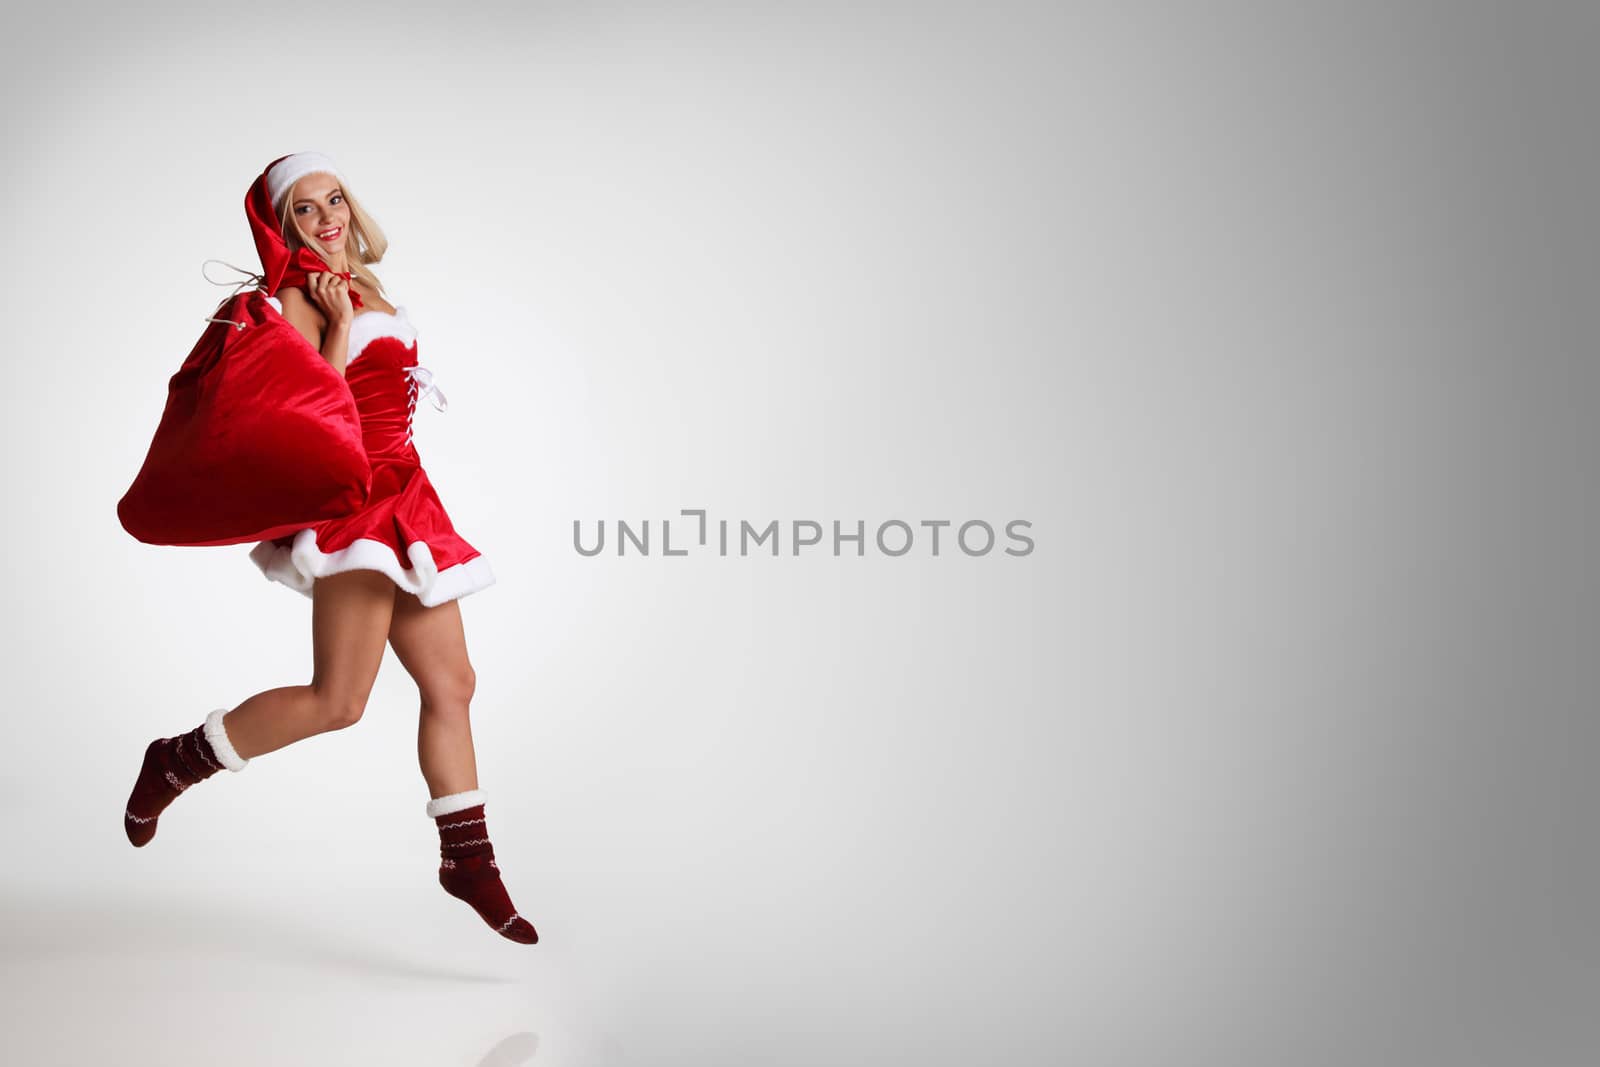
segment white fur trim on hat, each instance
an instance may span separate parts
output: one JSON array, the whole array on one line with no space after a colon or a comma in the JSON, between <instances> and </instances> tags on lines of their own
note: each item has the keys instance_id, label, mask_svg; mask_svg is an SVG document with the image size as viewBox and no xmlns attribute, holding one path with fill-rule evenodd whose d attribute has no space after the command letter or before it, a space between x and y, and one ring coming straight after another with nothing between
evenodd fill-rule
<instances>
[{"instance_id":1,"label":"white fur trim on hat","mask_svg":"<svg viewBox=\"0 0 1600 1067\"><path fill-rule=\"evenodd\" d=\"M427 815L431 818L455 813L485 802L484 790L475 789L469 791L451 794L431 799L427 805Z\"/></svg>"},{"instance_id":2,"label":"white fur trim on hat","mask_svg":"<svg viewBox=\"0 0 1600 1067\"><path fill-rule=\"evenodd\" d=\"M270 168L266 175L267 188L274 207L280 207L282 199L299 179L313 173L330 173L343 183L344 177L330 156L320 152L310 151L289 155Z\"/></svg>"},{"instance_id":3,"label":"white fur trim on hat","mask_svg":"<svg viewBox=\"0 0 1600 1067\"><path fill-rule=\"evenodd\" d=\"M228 737L224 726L223 719L230 709L218 708L209 713L204 724L204 734L207 741L224 766L231 771L237 772L242 770L250 761L239 756Z\"/></svg>"}]
</instances>

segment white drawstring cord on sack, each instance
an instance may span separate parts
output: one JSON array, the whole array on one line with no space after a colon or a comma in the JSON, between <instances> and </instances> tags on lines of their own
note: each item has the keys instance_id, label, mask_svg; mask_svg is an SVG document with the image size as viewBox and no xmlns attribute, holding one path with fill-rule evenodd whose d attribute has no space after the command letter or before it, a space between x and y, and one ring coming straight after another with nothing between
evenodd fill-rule
<instances>
[{"instance_id":1,"label":"white drawstring cord on sack","mask_svg":"<svg viewBox=\"0 0 1600 1067\"><path fill-rule=\"evenodd\" d=\"M202 274L208 282L217 285L234 285L233 290L222 303L230 301L247 287L264 288L265 279L263 275L255 273L217 259L207 259L202 265ZM218 263L245 276L243 280L236 282L212 280L206 270L206 266L211 263ZM204 317L207 322L223 322L233 325L241 331L245 328L246 323L224 318Z\"/></svg>"}]
</instances>

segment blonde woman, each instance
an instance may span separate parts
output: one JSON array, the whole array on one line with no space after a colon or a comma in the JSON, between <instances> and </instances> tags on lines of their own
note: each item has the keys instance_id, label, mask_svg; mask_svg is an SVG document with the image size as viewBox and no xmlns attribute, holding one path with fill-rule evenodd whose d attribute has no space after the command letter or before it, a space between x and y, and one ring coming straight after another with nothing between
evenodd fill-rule
<instances>
[{"instance_id":1,"label":"blonde woman","mask_svg":"<svg viewBox=\"0 0 1600 1067\"><path fill-rule=\"evenodd\" d=\"M441 844L440 885L472 906L495 931L516 942L536 944L538 933L508 898L486 829L483 792L478 785L468 712L476 679L467 652L458 601L495 581L486 559L456 532L422 465L411 435L417 399L427 397L443 411L444 398L417 359L416 332L403 308L390 304L369 265L380 261L388 245L377 225L357 203L337 165L325 153L301 152L275 159L250 188L245 208L263 265L262 286L277 309L345 379L355 399L372 471L371 497L361 511L256 544L249 556L265 576L311 597L314 665L311 683L258 692L231 710L218 708L187 733L150 742L125 812L125 831L136 847L153 839L159 815L180 793L224 768L237 773L253 758L311 736L356 724L365 709L387 642L417 685L420 696L418 754Z\"/></svg>"}]
</instances>

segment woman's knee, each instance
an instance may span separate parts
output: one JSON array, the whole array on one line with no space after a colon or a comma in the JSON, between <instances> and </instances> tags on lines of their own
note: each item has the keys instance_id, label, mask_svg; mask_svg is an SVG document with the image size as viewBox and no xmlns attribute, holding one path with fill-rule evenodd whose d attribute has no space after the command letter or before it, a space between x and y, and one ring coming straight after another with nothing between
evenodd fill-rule
<instances>
[{"instance_id":1,"label":"woman's knee","mask_svg":"<svg viewBox=\"0 0 1600 1067\"><path fill-rule=\"evenodd\" d=\"M368 693L357 693L346 690L336 690L313 687L317 695L316 713L321 729L327 731L347 728L359 722L364 712L368 697Z\"/></svg>"},{"instance_id":2,"label":"woman's knee","mask_svg":"<svg viewBox=\"0 0 1600 1067\"><path fill-rule=\"evenodd\" d=\"M394 603L393 584L381 571L358 569L320 577L314 588L313 622L314 666L311 686L316 695L315 712L322 730L342 729L360 721L381 664Z\"/></svg>"},{"instance_id":3,"label":"woman's knee","mask_svg":"<svg viewBox=\"0 0 1600 1067\"><path fill-rule=\"evenodd\" d=\"M464 663L447 672L437 672L428 677L426 685L420 687L424 711L465 716L468 712L476 688L476 675L470 664Z\"/></svg>"}]
</instances>

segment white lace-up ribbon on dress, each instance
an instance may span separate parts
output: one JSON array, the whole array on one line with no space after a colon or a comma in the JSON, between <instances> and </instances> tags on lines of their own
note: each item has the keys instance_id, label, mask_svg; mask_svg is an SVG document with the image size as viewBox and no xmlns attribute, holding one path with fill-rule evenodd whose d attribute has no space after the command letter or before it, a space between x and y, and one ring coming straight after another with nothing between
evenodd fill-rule
<instances>
[{"instance_id":1,"label":"white lace-up ribbon on dress","mask_svg":"<svg viewBox=\"0 0 1600 1067\"><path fill-rule=\"evenodd\" d=\"M408 445L412 441L414 412L419 397L427 397L437 410L444 412L447 408L448 401L445 395L434 382L432 371L420 363L405 369L408 380L407 432L405 440Z\"/></svg>"}]
</instances>

